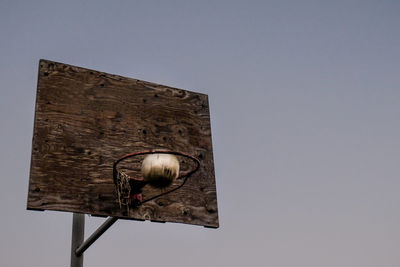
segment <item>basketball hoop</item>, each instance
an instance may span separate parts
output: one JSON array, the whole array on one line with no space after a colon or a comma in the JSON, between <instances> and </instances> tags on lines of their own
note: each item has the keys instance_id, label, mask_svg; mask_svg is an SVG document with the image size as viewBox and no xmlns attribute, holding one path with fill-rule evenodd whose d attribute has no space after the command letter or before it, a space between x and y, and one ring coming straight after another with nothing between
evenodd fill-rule
<instances>
[{"instance_id":1,"label":"basketball hoop","mask_svg":"<svg viewBox=\"0 0 400 267\"><path fill-rule=\"evenodd\" d=\"M200 161L196 158L190 155L181 152L164 150L158 151L145 151L128 154L123 156L113 163L113 177L116 188L120 208L126 205L128 212L131 206L136 207L167 194L171 193L179 189L186 183L187 179L199 169L200 165ZM135 178L131 177L125 172L118 168L118 165L126 159L136 157L143 155L147 155L142 162L142 178ZM149 186L153 188L164 190L172 184L176 180L182 180L181 184L169 190L143 200L142 195L142 187ZM181 174L179 172L179 162L175 156L180 156L191 159L196 165L193 169Z\"/></svg>"}]
</instances>

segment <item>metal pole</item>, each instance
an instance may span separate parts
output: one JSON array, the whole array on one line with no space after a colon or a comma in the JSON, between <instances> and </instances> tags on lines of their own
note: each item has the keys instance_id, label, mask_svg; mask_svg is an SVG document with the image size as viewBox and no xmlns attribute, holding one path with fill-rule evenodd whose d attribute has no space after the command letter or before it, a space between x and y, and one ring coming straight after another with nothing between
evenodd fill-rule
<instances>
[{"instance_id":1,"label":"metal pole","mask_svg":"<svg viewBox=\"0 0 400 267\"><path fill-rule=\"evenodd\" d=\"M118 220L118 218L112 217L110 217L84 242L82 244L82 242L77 245L80 247L74 247L76 248L75 253L77 257L82 257L83 259L83 254L86 249L92 244L109 228ZM72 266L70 267L74 267L76 266Z\"/></svg>"},{"instance_id":2,"label":"metal pole","mask_svg":"<svg viewBox=\"0 0 400 267\"><path fill-rule=\"evenodd\" d=\"M79 245L83 243L84 237L85 219L84 214L74 213L73 214L72 232L71 251L71 267L83 267L83 255L78 256L75 252Z\"/></svg>"}]
</instances>

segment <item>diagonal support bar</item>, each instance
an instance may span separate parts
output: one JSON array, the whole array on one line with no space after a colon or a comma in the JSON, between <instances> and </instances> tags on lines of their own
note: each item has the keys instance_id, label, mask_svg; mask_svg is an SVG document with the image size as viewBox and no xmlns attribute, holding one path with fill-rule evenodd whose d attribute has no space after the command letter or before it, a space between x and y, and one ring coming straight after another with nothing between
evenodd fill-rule
<instances>
[{"instance_id":1,"label":"diagonal support bar","mask_svg":"<svg viewBox=\"0 0 400 267\"><path fill-rule=\"evenodd\" d=\"M75 255L78 257L82 256L82 255L87 249L88 248L109 228L119 219L115 217L110 217L85 241L75 250Z\"/></svg>"}]
</instances>

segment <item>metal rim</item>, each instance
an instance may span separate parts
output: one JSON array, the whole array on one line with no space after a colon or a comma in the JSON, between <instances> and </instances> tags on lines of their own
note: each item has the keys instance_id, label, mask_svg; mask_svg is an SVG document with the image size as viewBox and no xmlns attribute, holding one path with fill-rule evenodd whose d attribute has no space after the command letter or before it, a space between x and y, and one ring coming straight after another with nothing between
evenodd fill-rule
<instances>
[{"instance_id":1,"label":"metal rim","mask_svg":"<svg viewBox=\"0 0 400 267\"><path fill-rule=\"evenodd\" d=\"M124 173L118 170L117 165L126 159L142 155L153 154L169 154L181 156L193 160L196 164L195 168L187 172L180 175L175 179L183 179L183 182L178 186L160 194L152 197L148 199L142 200L139 204L133 205L136 207L141 205L147 202L168 194L173 192L181 188L186 182L191 175L195 173L199 169L200 165L200 161L195 157L185 153L176 151L162 150L156 150L152 151L144 151L127 154L123 156L113 163L113 177L115 184L117 179L118 173ZM140 179L129 177L132 179L139 181L144 181Z\"/></svg>"}]
</instances>

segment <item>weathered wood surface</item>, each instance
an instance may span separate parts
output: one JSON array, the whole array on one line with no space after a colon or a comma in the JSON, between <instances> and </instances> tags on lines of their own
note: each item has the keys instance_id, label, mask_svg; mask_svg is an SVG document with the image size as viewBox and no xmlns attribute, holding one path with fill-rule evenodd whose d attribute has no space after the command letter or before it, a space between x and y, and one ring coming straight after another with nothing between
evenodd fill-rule
<instances>
[{"instance_id":1,"label":"weathered wood surface","mask_svg":"<svg viewBox=\"0 0 400 267\"><path fill-rule=\"evenodd\" d=\"M27 209L53 210L86 213L101 216L113 216L130 219L185 223L215 227L219 227L208 99L207 95L174 88L49 61L40 60L39 68L28 201ZM149 202L137 208L131 208L128 213L126 208L120 208L113 183L112 170L113 162L125 154L152 149L166 149L183 152L199 158L201 162L200 170L193 175L182 188L172 193ZM143 193L144 198L153 192L145 189Z\"/></svg>"}]
</instances>

